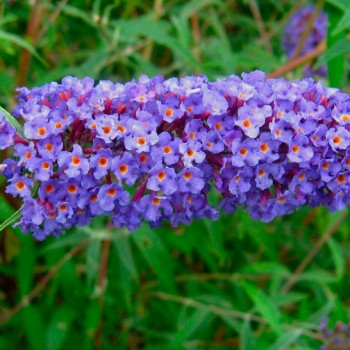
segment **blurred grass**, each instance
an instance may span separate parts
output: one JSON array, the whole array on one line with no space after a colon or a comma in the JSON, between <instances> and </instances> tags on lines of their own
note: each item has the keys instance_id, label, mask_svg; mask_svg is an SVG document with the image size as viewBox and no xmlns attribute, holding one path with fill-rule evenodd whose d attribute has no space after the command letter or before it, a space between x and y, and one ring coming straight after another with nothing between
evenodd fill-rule
<instances>
[{"instance_id":1,"label":"blurred grass","mask_svg":"<svg viewBox=\"0 0 350 350\"><path fill-rule=\"evenodd\" d=\"M51 238L39 243L21 234L18 228L6 229L0 237L0 349L145 349L149 350L186 349L298 350L315 349L321 344L317 326L324 316L329 316L332 325L338 320L349 322L349 235L350 219L346 213L329 214L325 208L304 209L268 224L251 220L244 211L222 216L216 223L205 220L172 230L167 224L154 231L146 225L133 234L123 230L102 229L103 219L97 220L89 228L72 230L58 240ZM70 75L126 81L143 74L173 76L205 73L210 79L257 69L271 73L288 62L281 49L283 26L296 7L295 1L213 0L193 1L165 0L146 1L138 0L4 1L0 5L0 104L10 109L14 106L15 86L20 85L31 87ZM338 15L329 28L329 43L323 59L329 62L330 82L349 90L347 50L340 44L349 28L344 16L345 6L342 0L327 1L327 6ZM6 197L1 183L0 222L10 216L20 204ZM333 224L334 231L292 282L295 272ZM301 77L302 68L285 73L289 79ZM332 59L344 62L343 66L333 69ZM86 238L90 241L84 249L75 249ZM338 37L335 33L339 28L345 32Z\"/></svg>"}]
</instances>

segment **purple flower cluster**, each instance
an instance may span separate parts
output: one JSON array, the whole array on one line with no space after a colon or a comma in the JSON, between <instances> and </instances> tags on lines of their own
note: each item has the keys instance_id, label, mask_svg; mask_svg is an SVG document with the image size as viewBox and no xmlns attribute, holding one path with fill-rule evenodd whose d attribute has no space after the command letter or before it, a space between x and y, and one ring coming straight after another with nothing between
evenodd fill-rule
<instances>
[{"instance_id":1,"label":"purple flower cluster","mask_svg":"<svg viewBox=\"0 0 350 350\"><path fill-rule=\"evenodd\" d=\"M308 23L316 8L313 4L303 7L298 11L294 13L285 27L283 42L284 51L289 59L293 57L298 46L303 34L308 28ZM327 25L328 21L326 12L321 11L316 18L313 23L309 34L308 34L299 54L301 56L307 54L313 50L325 39L327 31ZM324 65L315 70L311 66L307 66L304 71L304 76L311 76L316 75L322 77L327 77L327 67Z\"/></svg>"},{"instance_id":2,"label":"purple flower cluster","mask_svg":"<svg viewBox=\"0 0 350 350\"><path fill-rule=\"evenodd\" d=\"M173 226L206 217L216 220L219 209L227 213L233 212L239 206L243 206L253 218L268 221L279 215L288 214L305 204L312 207L322 205L334 210L343 209L350 201L350 96L310 79L289 82L283 79L266 79L262 72L256 71L241 77L231 76L211 83L204 77L190 77L165 79L159 76L151 79L143 75L139 80L124 84L101 81L95 86L92 79L64 78L61 84L52 83L31 90L19 88L19 102L14 112L15 116L24 118L25 140L16 135L13 159L4 160L6 167L3 173L8 179L7 193L23 198L24 207L19 225L24 232L33 232L36 239L43 239L49 234L57 235L73 225L87 225L93 217L104 214L109 216L114 225L134 230L145 220L155 227L167 219ZM214 186L221 196L218 209L208 202L208 193ZM38 183L37 195L32 189Z\"/></svg>"},{"instance_id":3,"label":"purple flower cluster","mask_svg":"<svg viewBox=\"0 0 350 350\"><path fill-rule=\"evenodd\" d=\"M324 338L324 345L318 350L346 350L350 349L350 326L343 323L339 322L335 325L334 329L328 329L328 320L326 319L320 324L320 329L321 333Z\"/></svg>"},{"instance_id":4,"label":"purple flower cluster","mask_svg":"<svg viewBox=\"0 0 350 350\"><path fill-rule=\"evenodd\" d=\"M0 113L0 150L3 150L9 147L14 144L14 139L16 132L15 128L8 122L4 115Z\"/></svg>"}]
</instances>

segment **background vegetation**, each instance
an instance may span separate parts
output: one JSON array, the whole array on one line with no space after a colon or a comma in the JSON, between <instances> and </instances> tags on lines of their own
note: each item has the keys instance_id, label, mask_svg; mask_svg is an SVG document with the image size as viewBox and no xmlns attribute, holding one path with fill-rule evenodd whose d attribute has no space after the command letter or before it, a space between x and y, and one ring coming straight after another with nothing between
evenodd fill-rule
<instances>
[{"instance_id":1,"label":"background vegetation","mask_svg":"<svg viewBox=\"0 0 350 350\"><path fill-rule=\"evenodd\" d=\"M350 218L347 211L330 214L325 208L303 209L291 215L276 219L268 224L252 221L244 211L222 217L216 223L205 220L175 229L167 226L152 231L146 224L135 233L106 229L102 218L89 227L72 229L59 239L51 238L39 243L15 229L9 228L0 233L0 349L50 350L69 349L131 349L163 350L172 349L310 350L319 348L323 341L319 329L320 322L327 315L332 326L338 321L348 323L350 311L349 283L350 271ZM286 0L186 0L56 0L8 1L0 0L0 105L10 110L15 106L15 86L35 86L70 75L125 82L142 74L173 76L205 73L210 79L257 69L263 70L273 76L283 75L290 79L301 77L303 67L294 61L288 63L281 46L284 25L297 8L310 2ZM345 56L350 50L349 40L346 36L350 23L348 0L330 0L317 5L328 12L331 20L326 48L323 44L311 55L310 59L329 64L329 83L349 92L348 63ZM4 194L4 180L1 176L0 209L0 223L20 206Z\"/></svg>"}]
</instances>

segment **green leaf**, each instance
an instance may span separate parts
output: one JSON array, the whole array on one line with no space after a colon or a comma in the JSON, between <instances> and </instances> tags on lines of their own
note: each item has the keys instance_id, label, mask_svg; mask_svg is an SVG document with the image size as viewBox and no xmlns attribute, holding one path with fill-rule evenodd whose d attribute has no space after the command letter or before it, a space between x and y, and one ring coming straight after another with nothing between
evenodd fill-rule
<instances>
[{"instance_id":1,"label":"green leaf","mask_svg":"<svg viewBox=\"0 0 350 350\"><path fill-rule=\"evenodd\" d=\"M294 343L295 341L299 339L302 334L302 330L290 330L285 332L267 349L270 350L278 350L285 349L290 345Z\"/></svg>"},{"instance_id":2,"label":"green leaf","mask_svg":"<svg viewBox=\"0 0 350 350\"><path fill-rule=\"evenodd\" d=\"M256 345L254 337L254 334L251 327L251 323L249 319L245 319L243 325L241 328L240 337L240 350L252 350L256 349Z\"/></svg>"},{"instance_id":3,"label":"green leaf","mask_svg":"<svg viewBox=\"0 0 350 350\"><path fill-rule=\"evenodd\" d=\"M187 18L191 17L194 13L196 13L202 9L209 6L218 5L220 4L220 1L216 0L193 0L191 1L187 1L183 7L182 6L181 16L182 16L187 19Z\"/></svg>"},{"instance_id":4,"label":"green leaf","mask_svg":"<svg viewBox=\"0 0 350 350\"><path fill-rule=\"evenodd\" d=\"M76 312L72 309L67 307L63 307L55 311L52 316L49 323L46 336L46 345L47 343L46 350L59 350L61 347L70 329L73 320Z\"/></svg>"},{"instance_id":5,"label":"green leaf","mask_svg":"<svg viewBox=\"0 0 350 350\"><path fill-rule=\"evenodd\" d=\"M331 35L336 35L340 33L342 31L350 27L350 7L349 7L340 19L337 25L332 32Z\"/></svg>"},{"instance_id":6,"label":"green leaf","mask_svg":"<svg viewBox=\"0 0 350 350\"><path fill-rule=\"evenodd\" d=\"M153 270L157 276L160 282L166 290L171 291L175 290L173 270L173 264L168 251L160 239L155 231L150 228L148 224L143 224L140 229L133 233L132 237L134 241L149 265Z\"/></svg>"},{"instance_id":7,"label":"green leaf","mask_svg":"<svg viewBox=\"0 0 350 350\"><path fill-rule=\"evenodd\" d=\"M320 58L317 62L317 67L326 63L342 55L346 54L350 52L350 39L344 38L343 38L327 49L327 50Z\"/></svg>"},{"instance_id":8,"label":"green leaf","mask_svg":"<svg viewBox=\"0 0 350 350\"><path fill-rule=\"evenodd\" d=\"M330 249L335 266L336 270L336 275L338 279L339 280L340 280L344 277L345 273L345 261L343 252L341 248L337 242L331 237L327 240L327 244Z\"/></svg>"},{"instance_id":9,"label":"green leaf","mask_svg":"<svg viewBox=\"0 0 350 350\"><path fill-rule=\"evenodd\" d=\"M282 329L280 319L280 313L277 307L270 298L259 289L255 285L245 282L241 285L245 291L252 300L255 306L260 313L265 319L268 324L274 329L276 333L281 333Z\"/></svg>"},{"instance_id":10,"label":"green leaf","mask_svg":"<svg viewBox=\"0 0 350 350\"><path fill-rule=\"evenodd\" d=\"M345 10L344 11L348 8L349 4L349 0L327 0L327 4L328 3L335 6L336 7L341 10Z\"/></svg>"},{"instance_id":11,"label":"green leaf","mask_svg":"<svg viewBox=\"0 0 350 350\"><path fill-rule=\"evenodd\" d=\"M191 317L184 317L184 319L181 318L175 335L173 339L170 343L170 346L175 349L181 348L181 346L187 339L191 339L192 334L202 327L204 323L208 321L208 318L212 317L207 310L196 310Z\"/></svg>"},{"instance_id":12,"label":"green leaf","mask_svg":"<svg viewBox=\"0 0 350 350\"><path fill-rule=\"evenodd\" d=\"M24 137L23 129L22 127L14 117L6 110L2 107L0 105L0 113L2 113L5 117L8 122L16 129L20 136L24 139L26 139L25 135Z\"/></svg>"},{"instance_id":13,"label":"green leaf","mask_svg":"<svg viewBox=\"0 0 350 350\"><path fill-rule=\"evenodd\" d=\"M21 311L23 323L23 325L21 328L25 333L27 339L30 345L28 348L32 350L42 350L46 349L45 344L45 338L43 335L45 332L45 325L42 312L39 308L40 307L29 305Z\"/></svg>"},{"instance_id":14,"label":"green leaf","mask_svg":"<svg viewBox=\"0 0 350 350\"><path fill-rule=\"evenodd\" d=\"M342 17L342 11L332 6L328 5L326 9L329 21L329 24L327 34L327 49L331 47L341 40L345 38L346 32L344 31L338 31L337 34L333 34L334 29L336 28L339 22ZM343 81L345 62L345 54L340 54L328 61L327 66L328 72L329 84L334 87L342 87Z\"/></svg>"},{"instance_id":15,"label":"green leaf","mask_svg":"<svg viewBox=\"0 0 350 350\"><path fill-rule=\"evenodd\" d=\"M0 232L4 230L7 227L13 224L19 220L21 216L21 212L24 206L22 205L20 208L7 219L0 224Z\"/></svg>"},{"instance_id":16,"label":"green leaf","mask_svg":"<svg viewBox=\"0 0 350 350\"><path fill-rule=\"evenodd\" d=\"M137 268L134 261L134 257L131 251L130 242L130 235L119 234L118 231L116 235L112 235L112 241L116 250L120 263L124 268L127 272L129 277L135 281L139 280L138 279L138 273Z\"/></svg>"},{"instance_id":17,"label":"green leaf","mask_svg":"<svg viewBox=\"0 0 350 350\"><path fill-rule=\"evenodd\" d=\"M6 32L2 30L0 30L0 40L5 40L23 48L27 50L45 66L47 67L48 66L46 62L37 52L33 46L29 44L26 40L22 39L21 37L11 33Z\"/></svg>"}]
</instances>

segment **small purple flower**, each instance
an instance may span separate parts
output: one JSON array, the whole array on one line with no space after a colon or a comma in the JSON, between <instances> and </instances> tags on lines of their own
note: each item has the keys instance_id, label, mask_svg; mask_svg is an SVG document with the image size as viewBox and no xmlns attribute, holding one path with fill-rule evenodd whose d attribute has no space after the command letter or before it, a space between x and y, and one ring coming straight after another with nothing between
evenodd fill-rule
<instances>
[{"instance_id":1,"label":"small purple flower","mask_svg":"<svg viewBox=\"0 0 350 350\"><path fill-rule=\"evenodd\" d=\"M75 177L81 175L87 174L89 168L89 164L88 160L84 158L83 154L82 149L79 145L75 144L73 147L73 151L69 152L65 151L60 154L57 161L59 166L64 169L64 173L69 177Z\"/></svg>"},{"instance_id":2,"label":"small purple flower","mask_svg":"<svg viewBox=\"0 0 350 350\"><path fill-rule=\"evenodd\" d=\"M130 186L134 184L140 175L140 170L138 166L135 161L135 158L130 153L126 152L121 156L118 156L113 159L111 169L116 177L119 181L125 181L126 184Z\"/></svg>"},{"instance_id":3,"label":"small purple flower","mask_svg":"<svg viewBox=\"0 0 350 350\"><path fill-rule=\"evenodd\" d=\"M166 195L170 195L174 193L177 189L176 174L173 168L167 167L163 167L163 165L159 162L150 170L149 174L150 176L147 183L147 188L153 191L162 191Z\"/></svg>"},{"instance_id":4,"label":"small purple flower","mask_svg":"<svg viewBox=\"0 0 350 350\"><path fill-rule=\"evenodd\" d=\"M46 159L34 157L33 157L31 158L30 158L26 165L27 169L34 173L34 177L36 180L43 181L48 181L52 175L53 173L53 166L51 161Z\"/></svg>"},{"instance_id":5,"label":"small purple flower","mask_svg":"<svg viewBox=\"0 0 350 350\"><path fill-rule=\"evenodd\" d=\"M301 134L297 135L290 141L289 146L288 158L291 162L300 163L306 162L310 160L313 156L314 152L313 151L311 146L310 148L309 139L305 136Z\"/></svg>"},{"instance_id":6,"label":"small purple flower","mask_svg":"<svg viewBox=\"0 0 350 350\"><path fill-rule=\"evenodd\" d=\"M6 188L5 192L10 194L14 196L19 196L23 198L30 198L31 196L31 191L33 184L33 180L29 178L16 174L15 174L10 181L10 183Z\"/></svg>"},{"instance_id":7,"label":"small purple flower","mask_svg":"<svg viewBox=\"0 0 350 350\"><path fill-rule=\"evenodd\" d=\"M179 146L182 141L178 138L172 139L172 136L168 132L164 132L159 135L159 140L157 144L152 148L151 153L153 160L157 162L162 161L167 165L171 165L177 163L179 159Z\"/></svg>"},{"instance_id":8,"label":"small purple flower","mask_svg":"<svg viewBox=\"0 0 350 350\"><path fill-rule=\"evenodd\" d=\"M258 146L257 142L253 139L247 139L242 141L238 139L234 139L232 143L231 149L233 154L231 158L232 165L236 167L242 167L246 165L251 166L257 165L259 161L260 157Z\"/></svg>"},{"instance_id":9,"label":"small purple flower","mask_svg":"<svg viewBox=\"0 0 350 350\"><path fill-rule=\"evenodd\" d=\"M63 145L62 138L59 136L51 136L47 138L42 140L38 140L37 146L38 152L40 156L48 160L54 161L57 160L58 156L62 150L63 149Z\"/></svg>"},{"instance_id":10,"label":"small purple flower","mask_svg":"<svg viewBox=\"0 0 350 350\"><path fill-rule=\"evenodd\" d=\"M56 216L55 221L61 224L64 224L73 216L74 212L72 208L70 203L66 202L58 202L56 208Z\"/></svg>"},{"instance_id":11,"label":"small purple flower","mask_svg":"<svg viewBox=\"0 0 350 350\"><path fill-rule=\"evenodd\" d=\"M142 212L145 219L151 222L156 222L162 218L167 218L172 214L173 210L170 200L165 197L152 195L145 195L140 201L137 206L140 212Z\"/></svg>"},{"instance_id":12,"label":"small purple flower","mask_svg":"<svg viewBox=\"0 0 350 350\"><path fill-rule=\"evenodd\" d=\"M16 131L14 127L7 121L4 115L0 113L0 150L3 150L13 145L14 143L14 137L16 133Z\"/></svg>"},{"instance_id":13,"label":"small purple flower","mask_svg":"<svg viewBox=\"0 0 350 350\"><path fill-rule=\"evenodd\" d=\"M101 186L97 195L98 200L100 206L103 211L107 212L112 211L116 207L127 205L129 198L129 194L120 186L116 184L106 184Z\"/></svg>"},{"instance_id":14,"label":"small purple flower","mask_svg":"<svg viewBox=\"0 0 350 350\"><path fill-rule=\"evenodd\" d=\"M249 168L238 171L231 180L229 184L229 189L230 193L236 196L239 196L249 191L252 185L253 172L250 167Z\"/></svg>"},{"instance_id":15,"label":"small purple flower","mask_svg":"<svg viewBox=\"0 0 350 350\"><path fill-rule=\"evenodd\" d=\"M50 125L45 117L36 117L29 123L25 123L24 128L24 134L28 139L32 139L37 140L46 138L52 134L52 128L51 123Z\"/></svg>"},{"instance_id":16,"label":"small purple flower","mask_svg":"<svg viewBox=\"0 0 350 350\"><path fill-rule=\"evenodd\" d=\"M203 172L199 169L195 167L191 167L186 169L184 169L177 175L177 179L178 187L181 192L188 192L196 194L200 192L204 187L205 183L203 179Z\"/></svg>"},{"instance_id":17,"label":"small purple flower","mask_svg":"<svg viewBox=\"0 0 350 350\"><path fill-rule=\"evenodd\" d=\"M162 117L163 120L169 123L171 123L178 119L179 119L183 116L184 112L180 109L178 108L179 104L179 100L177 98L173 97L169 97L166 102L165 104L160 103L158 104L159 112Z\"/></svg>"},{"instance_id":18,"label":"small purple flower","mask_svg":"<svg viewBox=\"0 0 350 350\"><path fill-rule=\"evenodd\" d=\"M129 135L125 137L124 143L127 150L132 151L136 151L137 153L148 152L150 151L150 146L155 145L158 141L159 137L156 132L157 131L152 131L148 132L144 128L144 124L140 122L133 122L131 129L131 131Z\"/></svg>"},{"instance_id":19,"label":"small purple flower","mask_svg":"<svg viewBox=\"0 0 350 350\"><path fill-rule=\"evenodd\" d=\"M181 143L179 146L179 151L182 155L182 159L185 167L190 167L194 166L193 164L195 161L198 165L199 164L203 162L205 158L205 154L201 149L202 145L198 142L189 141L188 143Z\"/></svg>"},{"instance_id":20,"label":"small purple flower","mask_svg":"<svg viewBox=\"0 0 350 350\"><path fill-rule=\"evenodd\" d=\"M18 165L25 165L30 159L35 157L37 153L33 142L30 142L29 145L25 145L20 143L15 145L14 150L15 148L15 152L14 152L16 157L19 157Z\"/></svg>"},{"instance_id":21,"label":"small purple flower","mask_svg":"<svg viewBox=\"0 0 350 350\"><path fill-rule=\"evenodd\" d=\"M97 126L96 127L97 136L103 140L107 143L111 142L113 140L117 137L117 130L116 126L115 121L118 118L117 115L101 115L96 118L95 122Z\"/></svg>"},{"instance_id":22,"label":"small purple flower","mask_svg":"<svg viewBox=\"0 0 350 350\"><path fill-rule=\"evenodd\" d=\"M322 160L319 164L318 167L318 171L321 177L322 181L326 182L327 183L333 179L339 172L341 169L341 165L334 157L327 159L327 158Z\"/></svg>"},{"instance_id":23,"label":"small purple flower","mask_svg":"<svg viewBox=\"0 0 350 350\"><path fill-rule=\"evenodd\" d=\"M98 151L97 152L97 153L91 156L90 161L90 168L92 169L94 177L97 179L101 179L102 177L106 176L108 172L111 168L112 160L112 152L108 149L102 149Z\"/></svg>"},{"instance_id":24,"label":"small purple flower","mask_svg":"<svg viewBox=\"0 0 350 350\"><path fill-rule=\"evenodd\" d=\"M346 129L343 127L339 126L338 128L333 128L329 129L326 135L327 141L328 139L329 144L333 150L334 151L343 150L347 149L350 143L350 132Z\"/></svg>"},{"instance_id":25,"label":"small purple flower","mask_svg":"<svg viewBox=\"0 0 350 350\"><path fill-rule=\"evenodd\" d=\"M271 116L272 112L272 108L268 105L263 106L262 108L252 107L248 105L244 105L238 111L238 118L234 123L239 126L247 136L251 138L255 138L258 136L260 129L265 123L266 119Z\"/></svg>"}]
</instances>

